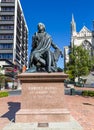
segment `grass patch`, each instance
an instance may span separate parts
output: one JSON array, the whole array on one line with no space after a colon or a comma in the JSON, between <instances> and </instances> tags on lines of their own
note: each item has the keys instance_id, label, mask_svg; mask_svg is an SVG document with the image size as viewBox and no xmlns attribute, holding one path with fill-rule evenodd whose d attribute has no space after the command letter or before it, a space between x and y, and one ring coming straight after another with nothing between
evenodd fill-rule
<instances>
[{"instance_id":1,"label":"grass patch","mask_svg":"<svg viewBox=\"0 0 94 130\"><path fill-rule=\"evenodd\" d=\"M5 97L7 97L9 95L8 92L0 92L0 98Z\"/></svg>"}]
</instances>

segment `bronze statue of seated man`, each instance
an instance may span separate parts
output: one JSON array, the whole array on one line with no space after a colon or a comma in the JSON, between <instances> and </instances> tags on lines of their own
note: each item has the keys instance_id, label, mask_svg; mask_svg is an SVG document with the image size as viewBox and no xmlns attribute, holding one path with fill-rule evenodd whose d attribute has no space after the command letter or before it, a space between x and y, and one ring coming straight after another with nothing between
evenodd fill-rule
<instances>
[{"instance_id":1,"label":"bronze statue of seated man","mask_svg":"<svg viewBox=\"0 0 94 130\"><path fill-rule=\"evenodd\" d=\"M57 62L59 58L60 54L63 57L62 51L53 43L51 36L47 33L45 31L45 25L43 23L39 23L38 26L38 32L35 33L32 38L32 48L30 56L29 64L29 68L34 71L39 72L43 71L44 72L55 72L59 71L57 69ZM54 51L54 52L51 51L51 47L53 47Z\"/></svg>"}]
</instances>

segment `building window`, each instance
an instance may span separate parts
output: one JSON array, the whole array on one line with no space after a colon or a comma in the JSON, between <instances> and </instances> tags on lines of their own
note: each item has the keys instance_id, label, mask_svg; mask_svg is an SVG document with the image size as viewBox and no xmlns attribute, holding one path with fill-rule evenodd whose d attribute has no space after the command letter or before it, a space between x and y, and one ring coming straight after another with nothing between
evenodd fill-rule
<instances>
[{"instance_id":1,"label":"building window","mask_svg":"<svg viewBox=\"0 0 94 130\"><path fill-rule=\"evenodd\" d=\"M84 41L83 41L82 45L84 49L89 50L89 55L93 54L92 53L92 47L90 42L86 40Z\"/></svg>"},{"instance_id":2,"label":"building window","mask_svg":"<svg viewBox=\"0 0 94 130\"><path fill-rule=\"evenodd\" d=\"M10 21L14 20L14 16L0 16L0 20L6 21Z\"/></svg>"},{"instance_id":3,"label":"building window","mask_svg":"<svg viewBox=\"0 0 94 130\"><path fill-rule=\"evenodd\" d=\"M0 43L0 49L12 49L13 48L13 44L3 43L5 44Z\"/></svg>"},{"instance_id":4,"label":"building window","mask_svg":"<svg viewBox=\"0 0 94 130\"><path fill-rule=\"evenodd\" d=\"M14 11L14 7L1 7L1 11L7 12L10 11L8 12L13 12Z\"/></svg>"},{"instance_id":5,"label":"building window","mask_svg":"<svg viewBox=\"0 0 94 130\"><path fill-rule=\"evenodd\" d=\"M12 59L13 58L13 54L11 53L3 53L1 54L0 55L0 59Z\"/></svg>"},{"instance_id":6,"label":"building window","mask_svg":"<svg viewBox=\"0 0 94 130\"><path fill-rule=\"evenodd\" d=\"M85 49L87 50L91 50L91 43L90 45L89 41L85 40L82 44Z\"/></svg>"},{"instance_id":7,"label":"building window","mask_svg":"<svg viewBox=\"0 0 94 130\"><path fill-rule=\"evenodd\" d=\"M0 35L0 40L12 40L13 39L13 35L11 34L6 34L4 35Z\"/></svg>"},{"instance_id":8,"label":"building window","mask_svg":"<svg viewBox=\"0 0 94 130\"><path fill-rule=\"evenodd\" d=\"M0 25L0 30L13 30L14 28L14 26L12 25Z\"/></svg>"}]
</instances>

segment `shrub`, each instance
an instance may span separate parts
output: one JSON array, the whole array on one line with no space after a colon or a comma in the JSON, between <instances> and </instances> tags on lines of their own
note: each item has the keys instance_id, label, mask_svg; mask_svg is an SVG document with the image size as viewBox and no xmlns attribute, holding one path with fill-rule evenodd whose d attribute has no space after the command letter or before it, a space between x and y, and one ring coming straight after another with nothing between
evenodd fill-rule
<instances>
[{"instance_id":1,"label":"shrub","mask_svg":"<svg viewBox=\"0 0 94 130\"><path fill-rule=\"evenodd\" d=\"M86 90L85 89L82 93L83 96L89 96L93 97L94 95L94 91Z\"/></svg>"},{"instance_id":2,"label":"shrub","mask_svg":"<svg viewBox=\"0 0 94 130\"><path fill-rule=\"evenodd\" d=\"M0 98L3 97L7 97L9 95L8 92L0 92Z\"/></svg>"},{"instance_id":3,"label":"shrub","mask_svg":"<svg viewBox=\"0 0 94 130\"><path fill-rule=\"evenodd\" d=\"M88 96L89 96L93 97L94 95L94 91L88 91Z\"/></svg>"},{"instance_id":4,"label":"shrub","mask_svg":"<svg viewBox=\"0 0 94 130\"><path fill-rule=\"evenodd\" d=\"M84 96L88 96L88 92L89 91L85 90L83 91L82 92L83 97Z\"/></svg>"}]
</instances>

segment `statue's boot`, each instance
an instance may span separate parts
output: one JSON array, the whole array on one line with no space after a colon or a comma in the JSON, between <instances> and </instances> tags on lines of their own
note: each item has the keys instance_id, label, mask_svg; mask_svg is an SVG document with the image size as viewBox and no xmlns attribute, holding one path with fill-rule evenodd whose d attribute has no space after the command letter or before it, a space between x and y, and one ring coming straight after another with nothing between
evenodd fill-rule
<instances>
[{"instance_id":1,"label":"statue's boot","mask_svg":"<svg viewBox=\"0 0 94 130\"><path fill-rule=\"evenodd\" d=\"M25 71L27 73L32 73L37 72L37 70L36 66L34 66L30 68Z\"/></svg>"}]
</instances>

